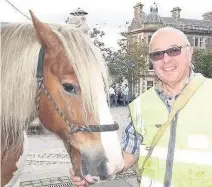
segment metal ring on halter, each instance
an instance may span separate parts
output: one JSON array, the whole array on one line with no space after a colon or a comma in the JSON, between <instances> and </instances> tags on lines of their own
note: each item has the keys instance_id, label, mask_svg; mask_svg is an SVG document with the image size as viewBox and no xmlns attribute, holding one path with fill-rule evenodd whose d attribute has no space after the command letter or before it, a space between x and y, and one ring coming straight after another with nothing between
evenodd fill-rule
<instances>
[{"instance_id":1,"label":"metal ring on halter","mask_svg":"<svg viewBox=\"0 0 212 187\"><path fill-rule=\"evenodd\" d=\"M38 84L38 90L36 104L37 110L39 110L40 98L41 92L43 91L46 95L50 101L57 112L68 126L70 127L70 133L85 132L100 132L115 131L119 129L119 125L117 123L113 124L99 125L90 125L80 126L71 124L67 118L59 108L53 98L49 92L45 87L43 81L43 61L45 54L45 50L42 46L39 53L39 54L37 70L37 74L36 76Z\"/></svg>"}]
</instances>

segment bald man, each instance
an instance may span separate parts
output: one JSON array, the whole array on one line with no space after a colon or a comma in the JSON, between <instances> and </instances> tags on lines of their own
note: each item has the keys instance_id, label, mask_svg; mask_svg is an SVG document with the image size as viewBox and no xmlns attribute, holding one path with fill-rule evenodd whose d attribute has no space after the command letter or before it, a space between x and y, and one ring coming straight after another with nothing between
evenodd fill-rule
<instances>
[{"instance_id":1,"label":"bald man","mask_svg":"<svg viewBox=\"0 0 212 187\"><path fill-rule=\"evenodd\" d=\"M129 107L131 116L128 122L123 135L123 154L125 162L125 171L137 162L138 168L138 176L142 176L139 182L140 187L198 187L202 186L207 187L212 186L212 122L211 118L212 114L212 79L205 78L200 74L194 73L192 67L192 59L193 49L184 33L176 29L168 27L164 27L156 31L152 36L149 47L149 56L153 64L154 71L159 80L156 85L142 94L131 103ZM188 92L192 92L192 97L186 100L187 104L172 117L167 129L163 133L160 138L154 149L152 149L152 142L156 134L167 120L175 102L180 96L188 94ZM87 182L75 176L71 169L71 173L74 183L78 186L88 186ZM143 163L149 151L151 155L147 162Z\"/></svg>"}]
</instances>

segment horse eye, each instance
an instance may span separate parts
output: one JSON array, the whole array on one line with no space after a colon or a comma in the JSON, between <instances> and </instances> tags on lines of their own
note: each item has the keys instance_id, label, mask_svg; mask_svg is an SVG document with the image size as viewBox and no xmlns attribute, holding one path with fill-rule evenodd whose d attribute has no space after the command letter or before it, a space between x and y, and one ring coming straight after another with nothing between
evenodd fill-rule
<instances>
[{"instance_id":1,"label":"horse eye","mask_svg":"<svg viewBox=\"0 0 212 187\"><path fill-rule=\"evenodd\" d=\"M76 90L74 85L65 83L64 85L63 83L63 87L65 91L72 94L76 94Z\"/></svg>"}]
</instances>

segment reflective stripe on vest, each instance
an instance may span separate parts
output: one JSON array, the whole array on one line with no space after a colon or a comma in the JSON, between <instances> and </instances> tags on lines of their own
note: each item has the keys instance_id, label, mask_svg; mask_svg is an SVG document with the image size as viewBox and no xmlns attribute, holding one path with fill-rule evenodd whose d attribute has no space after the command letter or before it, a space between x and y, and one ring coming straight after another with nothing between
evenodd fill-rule
<instances>
[{"instance_id":1,"label":"reflective stripe on vest","mask_svg":"<svg viewBox=\"0 0 212 187\"><path fill-rule=\"evenodd\" d=\"M204 152L192 151L180 149L175 149L174 160L176 162L192 164L206 165L212 165L212 152ZM152 154L152 157L157 157L157 158L165 161L167 157L167 149L165 148L159 147L157 146L154 150ZM146 150L144 146L140 146L140 156L145 157L148 151Z\"/></svg>"}]
</instances>

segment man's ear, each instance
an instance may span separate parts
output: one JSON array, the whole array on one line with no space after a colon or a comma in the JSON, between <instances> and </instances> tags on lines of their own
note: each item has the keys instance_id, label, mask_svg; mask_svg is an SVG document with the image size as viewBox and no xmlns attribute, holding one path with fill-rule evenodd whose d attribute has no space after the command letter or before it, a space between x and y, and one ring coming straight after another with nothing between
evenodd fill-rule
<instances>
[{"instance_id":1,"label":"man's ear","mask_svg":"<svg viewBox=\"0 0 212 187\"><path fill-rule=\"evenodd\" d=\"M189 61L191 62L192 61L192 57L194 52L194 48L192 47L190 47L189 52Z\"/></svg>"},{"instance_id":2,"label":"man's ear","mask_svg":"<svg viewBox=\"0 0 212 187\"><path fill-rule=\"evenodd\" d=\"M193 49L194 49L191 45L190 50L192 56L193 54Z\"/></svg>"}]
</instances>

